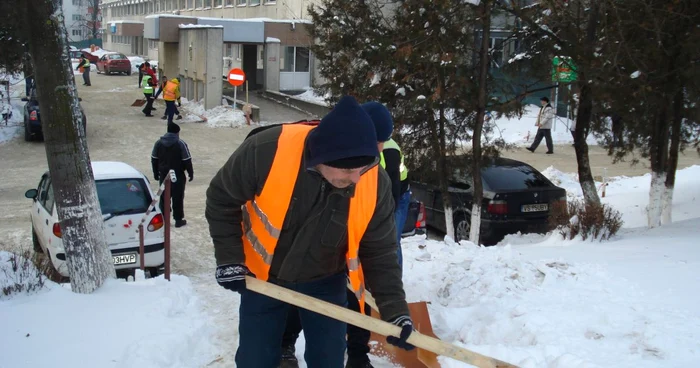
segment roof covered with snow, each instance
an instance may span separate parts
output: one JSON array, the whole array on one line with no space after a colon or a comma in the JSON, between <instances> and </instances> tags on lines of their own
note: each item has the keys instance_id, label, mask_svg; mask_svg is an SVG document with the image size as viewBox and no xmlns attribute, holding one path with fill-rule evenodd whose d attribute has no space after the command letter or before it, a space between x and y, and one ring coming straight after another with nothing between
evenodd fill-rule
<instances>
[{"instance_id":1,"label":"roof covered with snow","mask_svg":"<svg viewBox=\"0 0 700 368\"><path fill-rule=\"evenodd\" d=\"M220 25L216 25L196 24L180 24L179 27L181 29L201 29L218 28L223 29L224 27Z\"/></svg>"}]
</instances>

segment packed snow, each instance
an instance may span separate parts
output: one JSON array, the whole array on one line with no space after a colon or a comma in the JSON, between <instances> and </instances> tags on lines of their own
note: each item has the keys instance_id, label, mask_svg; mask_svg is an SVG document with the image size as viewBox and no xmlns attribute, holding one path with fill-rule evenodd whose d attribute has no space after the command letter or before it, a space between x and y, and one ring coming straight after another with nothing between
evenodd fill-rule
<instances>
[{"instance_id":1,"label":"packed snow","mask_svg":"<svg viewBox=\"0 0 700 368\"><path fill-rule=\"evenodd\" d=\"M182 98L182 102L183 122L205 122L210 127L241 127L247 124L244 114L240 109L235 109L230 105L220 105L208 110L204 108L203 103L198 103Z\"/></svg>"},{"instance_id":2,"label":"packed snow","mask_svg":"<svg viewBox=\"0 0 700 368\"><path fill-rule=\"evenodd\" d=\"M32 293L13 295L0 301L0 323L3 327L0 333L0 345L4 347L0 367L131 367L142 366L165 367L202 367L215 358L210 337L214 327L201 309L200 300L187 277L173 274L170 282L161 277L133 282L121 280L109 280L95 293L88 295L72 293L67 284L57 284L47 280L44 289ZM10 256L3 251L0 256L3 261Z\"/></svg>"},{"instance_id":3,"label":"packed snow","mask_svg":"<svg viewBox=\"0 0 700 368\"><path fill-rule=\"evenodd\" d=\"M328 106L326 101L325 96L318 95L313 89L307 89L306 91L300 94L292 96L291 97L308 102L309 102L324 106Z\"/></svg>"},{"instance_id":4,"label":"packed snow","mask_svg":"<svg viewBox=\"0 0 700 368\"><path fill-rule=\"evenodd\" d=\"M130 60L132 69L132 73L138 73L138 66L147 61L148 61L151 66L155 66L157 70L158 66L158 60L146 60L143 58L139 56L128 56L126 57Z\"/></svg>"}]
</instances>

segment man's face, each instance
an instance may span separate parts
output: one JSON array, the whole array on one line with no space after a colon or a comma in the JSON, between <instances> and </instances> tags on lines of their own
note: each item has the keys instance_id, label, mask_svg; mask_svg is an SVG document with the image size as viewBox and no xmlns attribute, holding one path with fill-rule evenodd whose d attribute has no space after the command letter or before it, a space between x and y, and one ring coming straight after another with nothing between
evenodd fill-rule
<instances>
[{"instance_id":1,"label":"man's face","mask_svg":"<svg viewBox=\"0 0 700 368\"><path fill-rule=\"evenodd\" d=\"M547 102L543 100L540 100L542 106L545 106Z\"/></svg>"},{"instance_id":2,"label":"man's face","mask_svg":"<svg viewBox=\"0 0 700 368\"><path fill-rule=\"evenodd\" d=\"M343 189L359 182L361 173L367 168L365 167L350 169L343 169L331 167L320 163L316 168L319 173L333 186L340 189Z\"/></svg>"}]
</instances>

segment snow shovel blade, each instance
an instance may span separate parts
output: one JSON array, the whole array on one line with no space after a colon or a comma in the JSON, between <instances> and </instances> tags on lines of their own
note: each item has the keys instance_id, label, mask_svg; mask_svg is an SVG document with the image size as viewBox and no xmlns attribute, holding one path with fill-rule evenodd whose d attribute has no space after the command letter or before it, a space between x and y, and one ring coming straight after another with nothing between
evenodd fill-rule
<instances>
[{"instance_id":1,"label":"snow shovel blade","mask_svg":"<svg viewBox=\"0 0 700 368\"><path fill-rule=\"evenodd\" d=\"M137 99L130 105L132 106L139 107L144 105L145 103L146 105L146 100L144 99Z\"/></svg>"},{"instance_id":2,"label":"snow shovel blade","mask_svg":"<svg viewBox=\"0 0 700 368\"><path fill-rule=\"evenodd\" d=\"M385 357L393 363L405 367L417 367L440 368L441 366L437 359L437 354L424 349L418 348L408 351L397 347L386 342L386 337L373 332L370 339L371 353L378 356ZM433 331L426 302L416 302L408 304L410 314L414 324L415 329L422 334L436 338L438 338ZM372 317L380 319L379 313L372 307Z\"/></svg>"}]
</instances>

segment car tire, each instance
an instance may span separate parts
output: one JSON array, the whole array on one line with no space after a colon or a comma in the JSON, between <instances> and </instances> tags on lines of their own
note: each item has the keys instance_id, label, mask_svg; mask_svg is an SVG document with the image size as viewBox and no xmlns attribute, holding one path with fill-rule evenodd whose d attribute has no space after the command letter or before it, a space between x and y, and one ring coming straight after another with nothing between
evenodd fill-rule
<instances>
[{"instance_id":1,"label":"car tire","mask_svg":"<svg viewBox=\"0 0 700 368\"><path fill-rule=\"evenodd\" d=\"M130 71L132 70L128 70L126 73L127 76L130 76L132 72Z\"/></svg>"},{"instance_id":2,"label":"car tire","mask_svg":"<svg viewBox=\"0 0 700 368\"><path fill-rule=\"evenodd\" d=\"M160 275L161 274L160 269L159 267L151 267L147 268L148 272L149 272L150 278L154 278Z\"/></svg>"},{"instance_id":3,"label":"car tire","mask_svg":"<svg viewBox=\"0 0 700 368\"><path fill-rule=\"evenodd\" d=\"M453 217L453 222L455 238L455 241L458 242L462 240L468 240L471 226L470 224L471 218L470 214L466 212L457 212Z\"/></svg>"},{"instance_id":4,"label":"car tire","mask_svg":"<svg viewBox=\"0 0 700 368\"><path fill-rule=\"evenodd\" d=\"M29 121L25 119L24 123L25 127L25 131L24 134L25 141L29 142L33 140L32 133L31 135L31 130Z\"/></svg>"},{"instance_id":5,"label":"car tire","mask_svg":"<svg viewBox=\"0 0 700 368\"><path fill-rule=\"evenodd\" d=\"M35 231L33 227L32 228L32 237L33 249L36 253L40 253L43 254L43 250L41 246Z\"/></svg>"}]
</instances>

